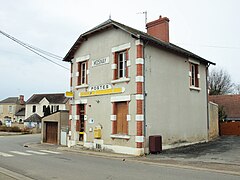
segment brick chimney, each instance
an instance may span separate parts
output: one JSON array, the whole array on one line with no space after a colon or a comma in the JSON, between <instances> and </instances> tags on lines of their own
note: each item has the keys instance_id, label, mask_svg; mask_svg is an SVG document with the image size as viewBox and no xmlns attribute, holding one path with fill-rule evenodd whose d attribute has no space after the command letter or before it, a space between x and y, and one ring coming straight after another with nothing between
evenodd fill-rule
<instances>
[{"instance_id":1,"label":"brick chimney","mask_svg":"<svg viewBox=\"0 0 240 180\"><path fill-rule=\"evenodd\" d=\"M19 95L19 101L21 105L24 105L25 101L24 103L24 95Z\"/></svg>"},{"instance_id":2,"label":"brick chimney","mask_svg":"<svg viewBox=\"0 0 240 180\"><path fill-rule=\"evenodd\" d=\"M164 17L160 16L159 19L156 20L148 23L146 24L147 32L150 35L154 36L154 37L166 42L169 42L169 19L166 17Z\"/></svg>"}]
</instances>

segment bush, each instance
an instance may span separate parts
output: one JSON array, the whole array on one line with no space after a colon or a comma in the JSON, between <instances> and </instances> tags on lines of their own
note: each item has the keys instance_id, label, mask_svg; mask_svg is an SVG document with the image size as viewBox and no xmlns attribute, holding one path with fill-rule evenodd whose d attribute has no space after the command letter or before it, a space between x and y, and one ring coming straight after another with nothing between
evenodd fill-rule
<instances>
[{"instance_id":1,"label":"bush","mask_svg":"<svg viewBox=\"0 0 240 180\"><path fill-rule=\"evenodd\" d=\"M23 134L32 134L32 132L30 128L23 128L22 131Z\"/></svg>"},{"instance_id":2,"label":"bush","mask_svg":"<svg viewBox=\"0 0 240 180\"><path fill-rule=\"evenodd\" d=\"M9 132L21 132L21 129L20 128L16 126L12 127L1 126L0 129L0 131Z\"/></svg>"},{"instance_id":3,"label":"bush","mask_svg":"<svg viewBox=\"0 0 240 180\"><path fill-rule=\"evenodd\" d=\"M10 131L11 132L21 132L21 129L19 127L15 126L13 127L9 127L11 128Z\"/></svg>"},{"instance_id":4,"label":"bush","mask_svg":"<svg viewBox=\"0 0 240 180\"><path fill-rule=\"evenodd\" d=\"M3 125L4 126L0 126L0 131L6 132L7 131L7 127Z\"/></svg>"}]
</instances>

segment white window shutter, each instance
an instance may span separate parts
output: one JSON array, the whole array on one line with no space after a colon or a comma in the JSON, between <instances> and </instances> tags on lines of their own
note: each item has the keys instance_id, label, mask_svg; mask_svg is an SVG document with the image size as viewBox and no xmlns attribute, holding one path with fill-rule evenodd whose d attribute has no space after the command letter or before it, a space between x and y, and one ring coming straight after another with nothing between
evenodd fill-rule
<instances>
[{"instance_id":1,"label":"white window shutter","mask_svg":"<svg viewBox=\"0 0 240 180\"><path fill-rule=\"evenodd\" d=\"M191 77L192 76L192 72L190 70L189 72L189 77Z\"/></svg>"}]
</instances>

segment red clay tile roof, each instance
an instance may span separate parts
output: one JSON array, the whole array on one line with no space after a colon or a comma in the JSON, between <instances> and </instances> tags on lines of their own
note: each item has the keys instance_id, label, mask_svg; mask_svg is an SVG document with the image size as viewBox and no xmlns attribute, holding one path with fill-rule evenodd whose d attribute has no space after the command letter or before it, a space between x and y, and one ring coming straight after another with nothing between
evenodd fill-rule
<instances>
[{"instance_id":1,"label":"red clay tile roof","mask_svg":"<svg viewBox=\"0 0 240 180\"><path fill-rule=\"evenodd\" d=\"M240 95L215 95L213 96L209 96L209 100L219 105L219 106L223 106L228 118L240 118Z\"/></svg>"}]
</instances>

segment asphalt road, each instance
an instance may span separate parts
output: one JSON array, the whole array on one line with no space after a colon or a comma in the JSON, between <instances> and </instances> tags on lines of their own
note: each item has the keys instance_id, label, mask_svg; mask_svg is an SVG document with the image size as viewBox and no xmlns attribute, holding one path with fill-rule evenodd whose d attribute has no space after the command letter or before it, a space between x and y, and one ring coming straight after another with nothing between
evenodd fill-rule
<instances>
[{"instance_id":1,"label":"asphalt road","mask_svg":"<svg viewBox=\"0 0 240 180\"><path fill-rule=\"evenodd\" d=\"M40 135L26 135L22 136L0 136L0 167L4 168L33 179L42 180L47 180L52 179L56 180L65 179L71 180L72 179L81 179L85 180L102 179L108 180L113 179L138 180L145 179L180 180L203 180L238 180L239 176L230 175L221 173L211 172L199 170L194 170L171 167L166 167L125 160L119 159L113 159L86 155L77 153L60 151L46 151L47 149L34 149L27 147L23 147L23 144L31 142L36 142L40 140Z\"/></svg>"}]
</instances>

